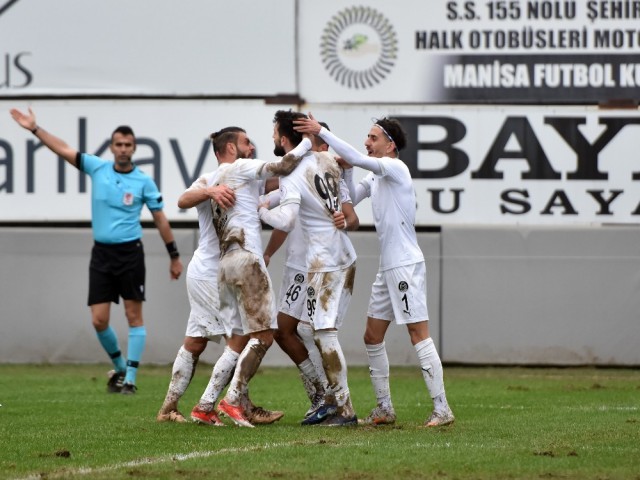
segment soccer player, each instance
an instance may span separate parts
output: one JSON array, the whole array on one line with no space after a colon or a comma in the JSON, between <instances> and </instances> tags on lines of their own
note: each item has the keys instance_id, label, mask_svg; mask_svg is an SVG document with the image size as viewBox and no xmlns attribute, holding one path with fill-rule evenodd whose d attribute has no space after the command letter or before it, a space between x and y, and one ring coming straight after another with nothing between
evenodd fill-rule
<instances>
[{"instance_id":1,"label":"soccer player","mask_svg":"<svg viewBox=\"0 0 640 480\"><path fill-rule=\"evenodd\" d=\"M111 393L133 394L137 391L136 382L137 372L146 341L146 333L142 313L142 303L145 299L145 266L140 219L141 211L144 205L148 206L161 237L165 243L170 257L170 277L178 280L183 268L170 225L162 210L163 206L162 196L153 180L133 164L132 157L136 149L136 140L132 129L127 126L120 126L112 133L110 149L116 161L107 161L93 155L79 152L57 137L37 125L35 115L30 108L26 114L12 108L10 112L15 121L24 128L30 131L51 151L92 178L92 228L94 240L89 270L89 287L88 304L91 309L92 323L100 343L114 365L106 388ZM127 359L123 358L115 331L109 324L111 302L119 303L119 297L123 297L125 313L129 326Z\"/></svg>"},{"instance_id":2,"label":"soccer player","mask_svg":"<svg viewBox=\"0 0 640 480\"><path fill-rule=\"evenodd\" d=\"M200 176L178 199L178 206L184 209L196 207L198 213L199 231L198 245L188 266L186 279L188 296L191 309L183 344L179 350L173 365L171 381L163 404L157 415L157 421L187 422L185 418L178 408L178 403L188 387L195 372L198 360L210 341L220 342L221 337L225 337L226 345L222 354L215 364L208 384L197 405L192 409L190 417L195 422L215 426L224 426L215 410L215 404L222 391L228 384L234 371L239 356L249 340L248 336L233 334L227 338L224 327L218 317L219 304L217 279L220 249L217 235L213 225L212 201L226 209L232 207L235 201L235 192L226 185L213 185L214 172ZM247 396L245 400L245 415L252 424L274 423L283 416L282 412L265 410L252 404ZM242 155L251 155L252 151L244 150Z\"/></svg>"},{"instance_id":3,"label":"soccer player","mask_svg":"<svg viewBox=\"0 0 640 480\"><path fill-rule=\"evenodd\" d=\"M311 415L321 404L324 399L327 381L319 351L315 343L312 326L305 318L307 274L306 259L306 245L302 228L300 222L296 221L293 230L289 233L274 229L264 252L265 264L269 265L270 259L286 240L285 266L279 295L280 299L277 317L278 328L274 333L274 338L279 345L298 367L304 387L311 404L304 417ZM342 211L334 211L334 223L339 228L343 228L345 221L348 225L347 230L356 230L359 225L359 220L351 203L344 181L340 179ZM312 150L318 152L327 152L328 144L315 135L312 139ZM279 202L279 191L274 191L277 196ZM327 129L327 123L320 122ZM273 188L268 185L267 190Z\"/></svg>"},{"instance_id":4,"label":"soccer player","mask_svg":"<svg viewBox=\"0 0 640 480\"><path fill-rule=\"evenodd\" d=\"M343 221L343 229L338 229L334 224L334 213L342 208L338 190L342 171L333 156L325 152L309 152L303 159L298 168L290 175L280 180L281 199L279 207L270 210L261 205L260 218L275 228L287 232L291 231L298 220L303 230L306 249L306 268L308 272L305 315L314 329L314 339L319 348L329 389L322 405L302 421L302 425L313 425L340 426L357 424L357 418L351 402L347 379L347 366L338 337L338 330L342 323L352 294L355 271L356 254L344 229L349 226ZM279 155L290 150L301 141L302 135L293 130L293 120L305 116L300 113L282 110L275 113L274 132L275 154Z\"/></svg>"},{"instance_id":5,"label":"soccer player","mask_svg":"<svg viewBox=\"0 0 640 480\"><path fill-rule=\"evenodd\" d=\"M380 119L371 127L364 145L368 155L364 155L323 127L311 115L307 118L298 119L295 123L298 131L320 136L349 164L369 170L369 174L355 187L352 175L347 176L352 183L352 199L355 206L365 197L371 197L374 222L381 249L379 270L372 287L364 339L369 360L370 376L377 399L377 406L361 423L377 425L395 423L396 416L391 399L389 383L389 363L384 341L385 334L392 320L399 324L406 324L411 341L416 351L426 385L434 404L434 409L424 424L429 427L448 425L454 422L454 416L446 399L441 361L429 332L426 292L426 268L423 254L418 244L415 229L416 204L412 178L406 164L399 159L399 151L406 146L406 135L398 121L386 118Z\"/></svg>"},{"instance_id":6,"label":"soccer player","mask_svg":"<svg viewBox=\"0 0 640 480\"><path fill-rule=\"evenodd\" d=\"M212 184L226 184L235 191L236 201L233 207L226 209L220 204L212 203L214 227L218 236L221 254L218 275L220 314L228 336L234 333L249 335L250 339L237 360L236 369L226 394L217 407L219 412L228 416L239 426L253 427L245 414L241 399L247 396L248 383L255 374L265 354L273 342L272 320L276 315L274 297L271 283L262 254L261 225L258 215L258 202L259 192L265 179L272 176L290 174L299 163L302 155L312 146L307 138L279 162L265 162L253 159L253 147L245 131L237 127L228 127L212 135L212 140L219 165L212 180Z\"/></svg>"}]
</instances>

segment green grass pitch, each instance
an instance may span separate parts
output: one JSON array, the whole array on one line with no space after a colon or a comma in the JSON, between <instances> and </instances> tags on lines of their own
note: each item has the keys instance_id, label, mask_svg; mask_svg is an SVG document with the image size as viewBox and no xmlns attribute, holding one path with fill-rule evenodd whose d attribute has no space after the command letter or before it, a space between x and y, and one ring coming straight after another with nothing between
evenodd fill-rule
<instances>
[{"instance_id":1,"label":"green grass pitch","mask_svg":"<svg viewBox=\"0 0 640 480\"><path fill-rule=\"evenodd\" d=\"M640 369L444 367L447 395L457 419L455 425L433 430L421 426L432 408L418 367L392 368L391 385L398 423L383 427L303 427L298 425L309 404L295 368L262 368L250 384L253 401L267 408L285 410L285 417L276 424L247 429L231 425L217 428L192 424L157 423L154 417L166 393L171 366L142 366L138 376L138 394L130 396L105 393L107 365L0 365L0 479L245 479L483 479L640 479ZM349 371L349 384L357 414L364 417L376 405L366 368L352 367ZM205 387L212 366L201 364L180 406L187 416Z\"/></svg>"}]
</instances>

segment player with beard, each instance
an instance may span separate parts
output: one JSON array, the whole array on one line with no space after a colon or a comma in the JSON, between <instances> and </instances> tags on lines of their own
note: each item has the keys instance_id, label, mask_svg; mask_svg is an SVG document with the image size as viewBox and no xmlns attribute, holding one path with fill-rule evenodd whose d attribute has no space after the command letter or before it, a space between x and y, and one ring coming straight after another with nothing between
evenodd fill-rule
<instances>
[{"instance_id":1,"label":"player with beard","mask_svg":"<svg viewBox=\"0 0 640 480\"><path fill-rule=\"evenodd\" d=\"M334 221L334 212L342 210L339 192L341 170L333 156L325 152L310 152L305 155L298 168L290 175L280 180L280 206L271 210L261 205L259 218L281 231L290 232L298 221L304 233L305 244L307 249L306 266L308 274L305 317L313 326L315 342L318 346L329 388L323 403L302 421L303 425L347 426L357 424L357 418L351 402L347 379L347 366L338 337L338 331L344 319L352 293L355 274L355 251L345 231L348 226L345 221L340 229L336 228ZM274 131L275 155L281 155L292 150L301 141L302 135L293 130L293 119L305 117L299 113L283 110L276 112L274 119Z\"/></svg>"},{"instance_id":2,"label":"player with beard","mask_svg":"<svg viewBox=\"0 0 640 480\"><path fill-rule=\"evenodd\" d=\"M389 364L384 338L391 321L407 326L410 339L416 351L428 391L433 401L434 409L425 422L428 428L452 424L455 420L446 398L441 361L429 332L426 290L426 268L423 254L418 244L415 229L416 204L412 178L407 166L399 157L399 151L406 146L406 136L398 120L381 118L370 129L365 144L368 155L364 155L323 127L310 114L308 118L302 118L295 121L297 131L321 136L348 164L364 168L370 172L357 186L353 185L353 176L349 175L354 206L367 197L371 198L374 221L381 248L379 271L373 284L364 339L368 355L371 379L377 399L377 405L363 423L375 425L395 423L396 417L391 399L389 383Z\"/></svg>"},{"instance_id":3,"label":"player with beard","mask_svg":"<svg viewBox=\"0 0 640 480\"><path fill-rule=\"evenodd\" d=\"M201 176L179 197L178 206L184 209L196 207L198 214L199 230L198 245L188 266L186 279L190 310L185 337L173 364L171 380L165 399L156 417L159 422L171 421L182 423L187 421L178 408L179 401L186 391L194 375L199 358L211 340L218 343L223 336L226 344L222 354L215 364L208 384L200 399L191 412L190 418L198 423L214 426L225 426L216 413L215 406L219 396L228 384L235 369L238 358L249 340L249 336L234 334L228 337L219 316L218 272L220 251L218 238L214 227L211 200L225 209L232 207L235 201L235 192L226 185L214 185L215 171ZM247 395L243 400L245 416L253 425L272 423L283 417L283 412L271 411L253 405ZM232 129L217 136L218 149L225 149L227 141L237 141L239 129ZM243 156L252 156L252 151L245 146L236 145L236 150Z\"/></svg>"},{"instance_id":4,"label":"player with beard","mask_svg":"<svg viewBox=\"0 0 640 480\"><path fill-rule=\"evenodd\" d=\"M294 229L288 233L274 228L264 252L265 264L269 265L270 259L286 240L284 267L279 297L280 297L277 319L278 327L273 334L276 341L298 367L304 387L311 404L305 415L306 418L315 411L324 400L327 381L322 364L322 358L314 340L313 328L305 317L307 277L306 256L307 248L301 223L296 220ZM334 211L334 224L341 229L347 221L347 230L356 230L359 225L359 220L351 202L346 185L341 178L340 189L342 211ZM272 192L267 198L271 206L279 202L279 195L277 179L267 181L267 191ZM318 152L328 152L328 144L315 135L312 140L312 150ZM282 152L282 147L278 146L275 152ZM320 122L327 129L328 124Z\"/></svg>"},{"instance_id":5,"label":"player with beard","mask_svg":"<svg viewBox=\"0 0 640 480\"><path fill-rule=\"evenodd\" d=\"M212 134L211 138L219 166L211 180L212 185L225 184L234 191L236 202L231 208L224 208L220 203L212 202L213 222L219 240L220 256L218 280L220 309L219 313L228 337L234 334L246 335L250 337L238 359L233 377L225 396L218 405L218 411L232 419L238 426L253 427L245 413L242 399L247 397L248 383L255 374L265 354L273 342L272 320L276 317L274 296L271 283L262 254L261 225L258 215L258 196L265 179L274 176L289 175L299 163L302 155L312 146L310 140L306 139L279 162L266 162L253 159L254 148L244 130L234 127L229 127Z\"/></svg>"}]
</instances>

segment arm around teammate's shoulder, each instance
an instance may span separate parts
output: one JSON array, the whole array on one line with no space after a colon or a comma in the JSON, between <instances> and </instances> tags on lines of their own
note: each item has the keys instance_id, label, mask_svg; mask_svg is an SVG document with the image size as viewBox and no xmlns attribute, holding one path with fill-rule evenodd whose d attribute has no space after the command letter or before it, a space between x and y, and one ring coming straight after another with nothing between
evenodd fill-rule
<instances>
[{"instance_id":1,"label":"arm around teammate's shoulder","mask_svg":"<svg viewBox=\"0 0 640 480\"><path fill-rule=\"evenodd\" d=\"M287 176L299 165L303 156L311 149L312 144L309 138L305 137L296 147L289 152L279 161L265 163L263 168L260 169L257 173L257 178L266 179L275 176Z\"/></svg>"}]
</instances>

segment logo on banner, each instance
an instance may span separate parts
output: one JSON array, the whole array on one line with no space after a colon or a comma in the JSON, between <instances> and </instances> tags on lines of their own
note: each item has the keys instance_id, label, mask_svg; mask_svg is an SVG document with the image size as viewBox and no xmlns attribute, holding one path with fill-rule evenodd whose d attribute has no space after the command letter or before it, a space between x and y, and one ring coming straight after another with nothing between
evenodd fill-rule
<instances>
[{"instance_id":1,"label":"logo on banner","mask_svg":"<svg viewBox=\"0 0 640 480\"><path fill-rule=\"evenodd\" d=\"M17 53L4 53L0 61L3 65L0 69L0 89L7 88L24 88L31 84L33 79L33 74L24 64L24 57L32 54L24 51ZM10 7L20 0L0 1L0 16L4 14Z\"/></svg>"},{"instance_id":2,"label":"logo on banner","mask_svg":"<svg viewBox=\"0 0 640 480\"><path fill-rule=\"evenodd\" d=\"M8 1L0 2L0 15L1 15L9 8L14 4L17 3L18 0L6 0Z\"/></svg>"},{"instance_id":3,"label":"logo on banner","mask_svg":"<svg viewBox=\"0 0 640 480\"><path fill-rule=\"evenodd\" d=\"M331 77L343 86L353 89L364 89L372 87L384 80L394 67L397 57L397 36L393 26L383 14L373 8L360 6L347 8L334 16L328 23L323 32L320 47L320 52L323 64Z\"/></svg>"}]
</instances>

